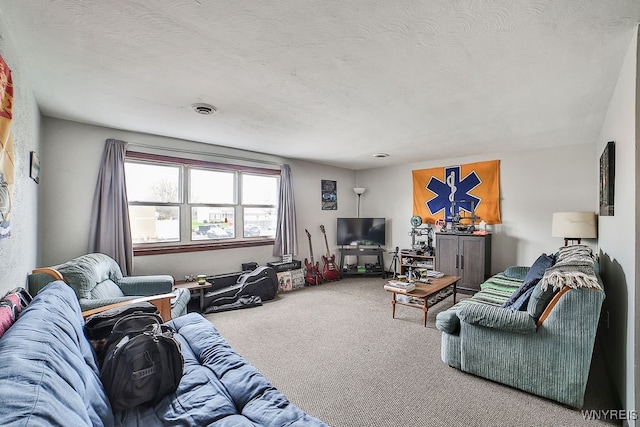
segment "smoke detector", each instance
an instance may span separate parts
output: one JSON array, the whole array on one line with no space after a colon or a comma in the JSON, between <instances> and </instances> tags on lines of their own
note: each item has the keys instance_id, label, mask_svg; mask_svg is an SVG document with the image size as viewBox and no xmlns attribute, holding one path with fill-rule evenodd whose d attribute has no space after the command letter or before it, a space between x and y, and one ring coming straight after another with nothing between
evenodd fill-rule
<instances>
[{"instance_id":1,"label":"smoke detector","mask_svg":"<svg viewBox=\"0 0 640 427\"><path fill-rule=\"evenodd\" d=\"M219 110L218 108L210 104L202 103L195 103L191 105L191 107L196 113L203 115L211 115L216 114Z\"/></svg>"}]
</instances>

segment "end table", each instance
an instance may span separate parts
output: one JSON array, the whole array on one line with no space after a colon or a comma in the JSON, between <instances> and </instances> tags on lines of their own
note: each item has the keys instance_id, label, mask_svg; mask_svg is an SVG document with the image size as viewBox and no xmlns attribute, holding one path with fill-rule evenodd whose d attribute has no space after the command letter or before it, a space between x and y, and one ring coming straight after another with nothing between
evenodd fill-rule
<instances>
[{"instance_id":1,"label":"end table","mask_svg":"<svg viewBox=\"0 0 640 427\"><path fill-rule=\"evenodd\" d=\"M204 299L205 289L209 288L213 285L209 282L205 282L204 284L201 284L196 281L189 282L185 281L177 281L174 286L176 288L181 288L188 289L191 293L192 297L199 297L199 307L201 312L204 307Z\"/></svg>"}]
</instances>

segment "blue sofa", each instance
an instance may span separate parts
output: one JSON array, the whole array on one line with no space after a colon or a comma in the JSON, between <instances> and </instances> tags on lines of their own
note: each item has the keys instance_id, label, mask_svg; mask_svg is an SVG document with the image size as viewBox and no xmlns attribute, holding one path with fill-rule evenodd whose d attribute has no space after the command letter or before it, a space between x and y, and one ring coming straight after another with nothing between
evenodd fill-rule
<instances>
[{"instance_id":1,"label":"blue sofa","mask_svg":"<svg viewBox=\"0 0 640 427\"><path fill-rule=\"evenodd\" d=\"M544 253L531 267L515 266L495 275L482 284L479 292L436 316L436 327L442 331L441 352L442 360L454 368L578 408L582 408L602 303L605 297L596 259L587 246L559 248L553 259L553 264L544 263L547 257Z\"/></svg>"},{"instance_id":2,"label":"blue sofa","mask_svg":"<svg viewBox=\"0 0 640 427\"><path fill-rule=\"evenodd\" d=\"M323 422L307 414L294 405L251 365L233 350L219 334L213 325L199 314L191 313L168 322L177 332L185 362L183 377L176 392L166 396L154 406L141 406L114 414L100 381L93 350L83 332L84 323L74 290L62 281L53 281L41 291L0 339L0 423L4 426L173 426L327 426Z\"/></svg>"}]
</instances>

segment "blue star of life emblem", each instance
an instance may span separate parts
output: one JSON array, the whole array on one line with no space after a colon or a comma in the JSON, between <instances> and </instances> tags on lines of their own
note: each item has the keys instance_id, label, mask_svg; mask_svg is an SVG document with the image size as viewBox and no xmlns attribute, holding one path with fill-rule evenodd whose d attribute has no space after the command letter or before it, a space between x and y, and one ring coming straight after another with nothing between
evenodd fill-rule
<instances>
[{"instance_id":1,"label":"blue star of life emblem","mask_svg":"<svg viewBox=\"0 0 640 427\"><path fill-rule=\"evenodd\" d=\"M482 182L474 170L461 180L461 166L445 167L445 179L444 181L432 176L425 188L437 195L424 203L433 215L442 210L446 211L445 217L459 215L461 211L465 211L469 213L473 213L480 203L481 199L469 193L469 192L482 183ZM452 202L456 202L452 213Z\"/></svg>"}]
</instances>

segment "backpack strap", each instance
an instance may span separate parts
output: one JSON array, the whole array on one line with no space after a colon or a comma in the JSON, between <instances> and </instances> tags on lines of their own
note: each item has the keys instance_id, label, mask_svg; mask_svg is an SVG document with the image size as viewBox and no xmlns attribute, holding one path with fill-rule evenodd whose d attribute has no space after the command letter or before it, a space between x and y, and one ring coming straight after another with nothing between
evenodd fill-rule
<instances>
[{"instance_id":1,"label":"backpack strap","mask_svg":"<svg viewBox=\"0 0 640 427\"><path fill-rule=\"evenodd\" d=\"M159 352L161 364L163 371L161 374L161 381L159 390L167 390L169 389L175 391L178 385L175 383L173 375L169 375L164 370L168 371L171 366L171 371L173 371L172 366L174 361L169 359L167 351L161 351ZM167 341L174 340L173 336L174 332L170 327L162 325L154 325L153 332L160 336L160 339L165 342L162 346L168 345ZM154 403L156 403L164 397L164 394L158 396ZM171 337L166 336L167 331L171 333Z\"/></svg>"}]
</instances>

